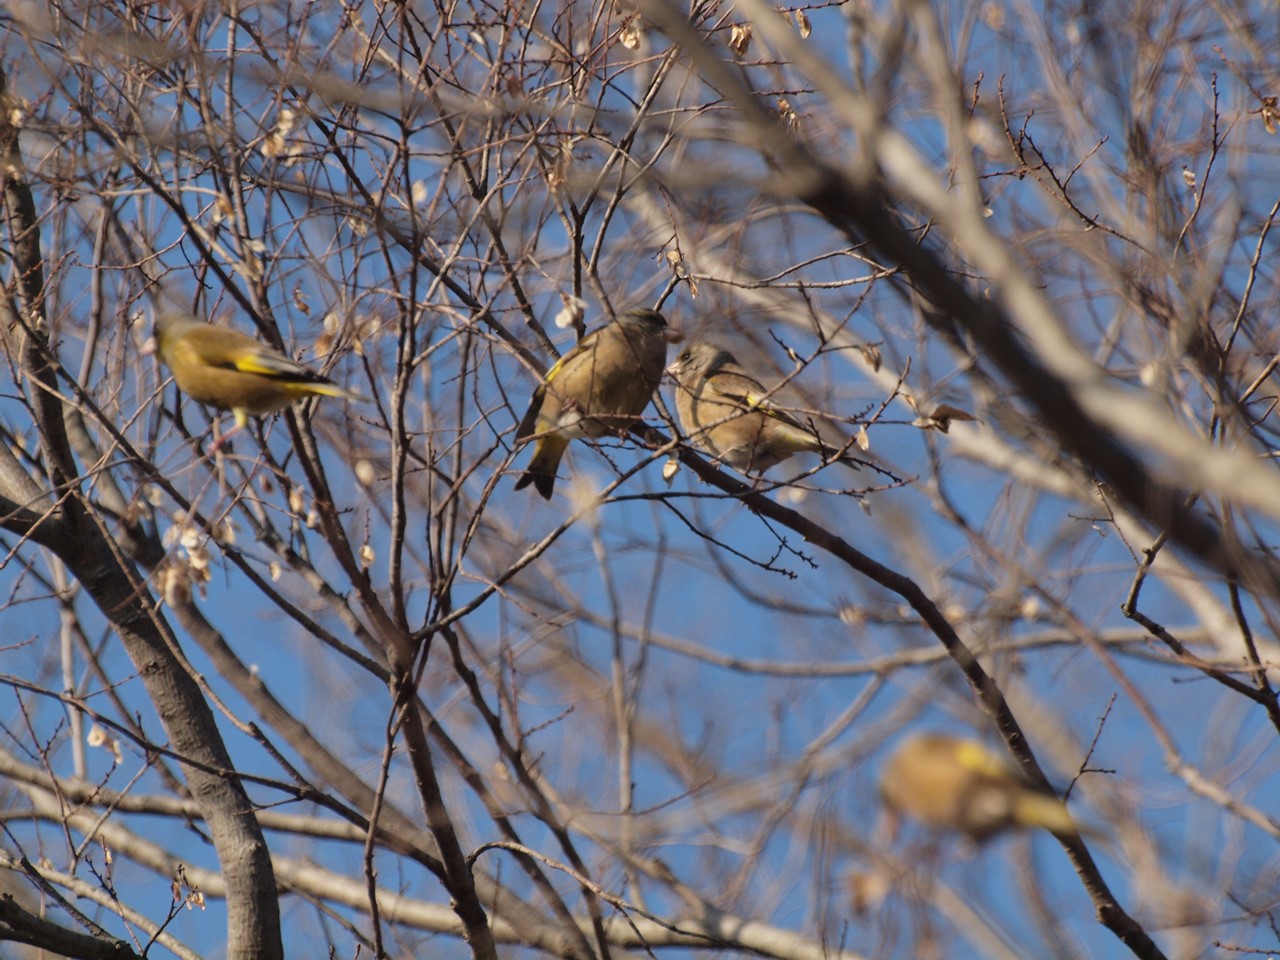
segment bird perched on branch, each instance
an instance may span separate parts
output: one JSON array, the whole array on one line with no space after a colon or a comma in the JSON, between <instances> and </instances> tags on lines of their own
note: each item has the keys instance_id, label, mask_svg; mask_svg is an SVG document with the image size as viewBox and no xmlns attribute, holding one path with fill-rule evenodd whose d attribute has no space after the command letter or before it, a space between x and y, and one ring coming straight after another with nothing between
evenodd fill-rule
<instances>
[{"instance_id":1,"label":"bird perched on branch","mask_svg":"<svg viewBox=\"0 0 1280 960\"><path fill-rule=\"evenodd\" d=\"M536 439L533 458L514 486L520 489L532 483L544 500L551 497L559 464L571 440L580 437L596 438L628 430L639 418L661 381L668 343L680 340L680 334L668 328L665 318L657 310L633 310L586 335L552 366L535 392L515 435L518 446Z\"/></svg>"},{"instance_id":2,"label":"bird perched on branch","mask_svg":"<svg viewBox=\"0 0 1280 960\"><path fill-rule=\"evenodd\" d=\"M694 446L743 473L764 472L798 452L811 452L858 469L858 461L823 441L813 426L801 422L770 399L768 390L739 364L729 351L705 340L689 344L669 368L677 382L676 405L682 427Z\"/></svg>"},{"instance_id":3,"label":"bird perched on branch","mask_svg":"<svg viewBox=\"0 0 1280 960\"><path fill-rule=\"evenodd\" d=\"M203 322L186 314L162 312L156 316L154 343L147 352L156 352L171 372L180 391L200 402L233 413L236 425L217 442L224 443L231 434L244 427L249 416L258 416L279 411L297 400L313 395L330 396L350 401L364 399L308 369L276 350L237 330Z\"/></svg>"},{"instance_id":4,"label":"bird perched on branch","mask_svg":"<svg viewBox=\"0 0 1280 960\"><path fill-rule=\"evenodd\" d=\"M1043 828L1055 833L1073 834L1082 830L1061 800L1030 785L1007 761L977 741L932 733L916 736L904 743L885 765L880 779L880 794L885 807L893 813L906 815L929 826L960 832L979 842L1007 828Z\"/></svg>"}]
</instances>

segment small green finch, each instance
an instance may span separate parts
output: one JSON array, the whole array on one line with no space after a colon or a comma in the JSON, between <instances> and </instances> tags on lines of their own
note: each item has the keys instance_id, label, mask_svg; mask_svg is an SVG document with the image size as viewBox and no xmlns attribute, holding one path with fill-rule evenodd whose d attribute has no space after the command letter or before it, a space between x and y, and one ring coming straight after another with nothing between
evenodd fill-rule
<instances>
[{"instance_id":1,"label":"small green finch","mask_svg":"<svg viewBox=\"0 0 1280 960\"><path fill-rule=\"evenodd\" d=\"M1008 828L1043 828L1055 833L1096 832L1090 829L1082 830L1059 798L1031 787L1007 761L977 741L940 734L923 734L906 741L886 764L881 775L880 794L885 807L895 814L904 814L928 826L961 832L977 842Z\"/></svg>"},{"instance_id":2,"label":"small green finch","mask_svg":"<svg viewBox=\"0 0 1280 960\"><path fill-rule=\"evenodd\" d=\"M170 370L180 391L200 402L233 413L236 426L222 437L221 443L247 423L248 417L276 412L296 401L312 395L330 396L349 401L363 399L241 331L203 322L186 314L159 313L154 321L154 347L143 352L155 352Z\"/></svg>"},{"instance_id":3,"label":"small green finch","mask_svg":"<svg viewBox=\"0 0 1280 960\"><path fill-rule=\"evenodd\" d=\"M626 431L637 421L661 382L668 342L679 340L679 334L669 329L662 314L654 310L635 310L620 315L617 320L588 333L547 372L516 432L516 445L536 440L532 461L514 485L518 490L532 483L543 499L551 498L558 466L571 440L578 437L597 438Z\"/></svg>"},{"instance_id":4,"label":"small green finch","mask_svg":"<svg viewBox=\"0 0 1280 960\"><path fill-rule=\"evenodd\" d=\"M743 473L764 472L798 452L811 452L858 469L857 461L825 443L812 426L806 425L769 399L769 391L743 368L728 350L701 340L687 346L668 370L677 380L676 405L682 426L694 446Z\"/></svg>"}]
</instances>

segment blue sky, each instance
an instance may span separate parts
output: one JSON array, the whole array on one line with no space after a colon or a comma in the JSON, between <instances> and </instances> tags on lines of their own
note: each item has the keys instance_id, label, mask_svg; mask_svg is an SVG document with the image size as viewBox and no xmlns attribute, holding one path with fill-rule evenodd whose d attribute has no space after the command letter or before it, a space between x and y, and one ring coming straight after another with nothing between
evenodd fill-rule
<instances>
[{"instance_id":1,"label":"blue sky","mask_svg":"<svg viewBox=\"0 0 1280 960\"><path fill-rule=\"evenodd\" d=\"M668 489L656 460L461 623L490 706L526 735L528 756L561 797L616 825L619 771L607 692L622 674L644 733L632 779L650 851L722 908L879 956L910 956L924 915L902 889L869 917L850 916L843 879L871 863L857 845L881 843L874 783L882 757L910 730L946 729L994 737L957 670L946 659L874 676L821 674L938 645L899 600L680 471ZM1096 634L1132 627L1119 613L1143 543L1126 543L1031 413L926 327L890 282L853 283L872 272L828 226L767 192L766 165L732 146L734 114L699 84L670 79L632 152L651 172L615 210L597 202L584 217L584 257L600 242L599 290L579 277L564 223L571 206L549 200L534 147L571 150L566 190L580 203L635 111L625 80L653 68L615 44L593 64L621 71L613 89L593 88L572 115L552 40L586 37L588 7L575 5L519 46L485 7L440 32L460 48L459 83L489 81L488 61L508 62L520 121L497 125L510 142L491 155L491 207L536 315L562 351L575 335L551 325L564 294L582 294L591 326L602 319L601 289L614 307L655 303L674 282L664 254L679 247L699 286L677 283L662 307L675 326L727 340L765 376L792 372L778 339L808 355L822 329L836 345L879 343L887 364L878 374L851 348L824 356L795 378L795 390L834 416L861 417L886 398L896 375L924 407L948 402L980 418L947 434L920 429L900 398L870 430L871 454L908 482L858 498L821 492L773 494L922 585L970 642L1018 640L1059 627L1065 610ZM118 221L156 252L172 296L234 326L252 328L223 285L251 291L247 250L269 265L261 292L291 352L315 364L326 314L348 335L330 374L378 403L319 406L324 462L349 537L373 549L372 582L385 590L391 554L388 408L399 330L416 324L417 358L404 415L413 451L468 479L447 562L493 473L522 467L528 452L504 459L535 378L514 352L345 204L362 202L324 137L326 78L359 80L335 137L361 183L402 229L416 216L426 250L521 343L542 360L461 176L451 167L431 102L382 60L360 74L359 43L320 13L264 5L249 12L258 31L230 30L239 47L234 79L250 237L242 245L215 203L227 181L200 172L225 144L165 83L201 84L195 61L177 57L148 103L158 168L182 182L175 194L206 241L152 196L112 198ZM1055 785L1072 774L1049 763L1049 731L1086 745L1107 713L1091 773L1073 804L1085 821L1110 825L1090 803L1090 778L1102 782L1155 838L1170 876L1233 916L1222 889L1260 898L1276 875L1274 840L1190 793L1173 775L1132 697L1075 641L990 657ZM289 520L290 504L246 435L233 443L252 479L233 471L223 486L158 413L178 402L172 385L153 397L164 373L134 352L150 321L135 267L118 243L99 256L79 227L102 213L92 188L76 203L36 183L55 211L43 230L60 358L79 370L94 305L106 304L87 384L97 403L182 493L213 514L250 495L341 593L351 591L318 535ZM1147 104L1124 96L1147 65L1118 31L1119 71L1104 76L1072 37L1089 26L1050 6L1033 9L940 7L970 90L980 72L985 123L999 78L1013 119L1078 187L1081 209L1127 229L1106 195L1130 170L1133 134ZM1175 223L1195 205L1180 165L1206 177L1215 73L1224 144L1186 249L1220 262L1221 293L1208 310L1219 333L1243 282L1280 167L1245 85L1212 49L1217 43L1260 90L1269 78L1240 35L1171 7L1184 22L1168 74L1149 74L1160 152L1151 192L1117 190L1137 207L1163 197ZM1174 252L1088 231L994 149L982 158L993 229L1017 248L1077 338L1116 379L1141 390L1143 369L1175 351L1120 277L1178 259ZM383 686L294 625L217 552L201 608L279 699L371 782L376 779L390 704ZM1198 769L1276 818L1278 753L1259 709L1139 643L1116 661ZM927 860L925 835L911 830L892 848L969 899L1032 956L1049 947L1027 916L1026 844L1047 901L1081 956L1120 955L1051 837L1003 838L973 854L947 842ZM599 486L648 455L631 442L573 446L556 498L548 505L500 477L474 540L460 560L452 605L459 608L572 511L574 478ZM10 644L2 672L58 690L58 606L25 566L49 564L27 544L0 571ZM15 26L0 49L32 69L12 72L41 127L25 141L34 171L50 176L52 133L76 127L68 89L51 93L34 57L57 66L56 48L24 45ZM286 133L301 159L266 157L253 138L276 125L298 89L265 80L256 35L295 38L301 68L315 70L310 116ZM426 558L448 485L427 482L409 462L405 605L415 628L428 616ZM422 686L424 700L482 770L498 759L437 638ZM856 145L795 73L772 67L757 40L752 82L799 109L806 134L836 162ZM907 70L886 80L886 114L946 176L948 153L924 79ZM62 708L9 687L0 692L9 748L49 740L54 770L70 770ZM1217 576L1191 563L1184 572L1159 564L1142 609L1176 631L1203 631L1179 580L1194 577L1221 604L1227 593ZM1099 847L1105 877L1167 946L1201 942L1164 930L1127 849ZM160 736L137 679L90 603L74 601L125 702ZM286 897L289 955L355 943ZM1072 487L1072 496L1013 481L980 455L998 441ZM184 826L151 818L133 826L197 866L214 867L213 850ZM348 644L357 641L307 579L286 572L275 588ZM218 902L182 915L171 932L216 957L225 925ZM817 754L826 765L802 786L768 777L794 769L814 740L864 695L861 712ZM273 833L273 850L357 872L359 847L302 843ZM841 8L812 9L812 45L843 64L849 33ZM1202 427L1210 404L1192 371L1172 363L1169 404ZM410 895L440 902L444 893L422 870L383 855L379 880ZM477 802L450 773L446 795L470 845L495 836ZM1087 106L1089 156L1048 84L1059 67ZM168 882L120 865L134 907L159 916ZM1196 303L1191 264L1148 281L1187 317ZM118 788L140 769L141 753L129 747L117 771L105 750L90 750L88 774ZM241 770L284 778L261 749L224 722L224 735ZM106 134L88 133L78 142L86 184L98 183L114 157ZM191 663L239 718L253 713L188 639ZM783 665L770 673L720 666L666 649L667 637L704 653ZM266 421L268 447L295 482L301 478L281 420ZM618 860L584 838L588 859L613 891L627 889ZM13 828L59 866L67 854L57 829ZM11 435L32 435L13 383L0 399L0 418ZM764 782L783 807L734 809L725 796ZM1046 70L1028 21L1039 16L1066 57ZM236 548L265 572L271 555L239 517ZM882 480L831 465L810 483L840 488ZM1266 934L1249 922L1204 925L1221 939L1249 943ZM398 760L389 795L415 813L409 773ZM977 949L933 913L947 957ZM224 65L227 23L206 32L208 64ZM517 815L528 842L560 855L528 813ZM492 851L482 861L523 891L515 866ZM1275 305L1274 271L1263 268L1254 302ZM75 659L77 687L100 703L100 683ZM1254 42L1273 50L1275 20L1247 7L1264 31ZM417 950L464 957L462 943L438 938ZM678 911L674 897L646 883L651 908ZM131 493L143 477L117 459L112 471ZM804 457L769 474L777 482L816 464ZM207 414L184 400L183 422L198 433ZM173 526L175 502L161 495L155 525ZM1262 311L1248 318L1262 354L1268 325ZM460 140L475 146L486 128L471 116ZM1266 640L1269 606L1245 605ZM771 278L764 303L740 278ZM939 492L964 516L968 531L945 517ZM221 276L200 261L211 236ZM373 485L355 479L360 460L373 465ZM593 29L601 41L618 28L607 18ZM614 642L613 617L636 630ZM1267 541L1273 526L1245 516Z\"/></svg>"}]
</instances>

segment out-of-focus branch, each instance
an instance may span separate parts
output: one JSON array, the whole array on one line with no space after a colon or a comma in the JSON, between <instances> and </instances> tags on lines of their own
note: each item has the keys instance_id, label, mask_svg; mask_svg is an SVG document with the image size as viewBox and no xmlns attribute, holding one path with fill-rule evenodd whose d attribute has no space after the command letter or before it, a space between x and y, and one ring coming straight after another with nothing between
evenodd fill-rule
<instances>
[{"instance_id":1,"label":"out-of-focus branch","mask_svg":"<svg viewBox=\"0 0 1280 960\"><path fill-rule=\"evenodd\" d=\"M133 571L102 521L78 495L75 462L68 442L43 312L44 294L39 224L34 198L24 176L18 146L17 112L6 105L0 112L0 141L9 237L19 254L15 259L23 299L17 308L26 338L20 359L36 393L33 400L48 477L55 488L70 491L64 502L68 532L57 545L58 554L92 598L124 644L141 675L176 752L196 762L182 765L192 793L200 801L230 887L227 948L229 957L262 960L283 957L278 902L267 849L248 798L238 780L221 774L234 768L208 705L191 675L165 641L155 620L143 606L151 600L149 590ZM0 96L3 100L4 78L0 73Z\"/></svg>"},{"instance_id":2,"label":"out-of-focus branch","mask_svg":"<svg viewBox=\"0 0 1280 960\"><path fill-rule=\"evenodd\" d=\"M32 409L45 445L45 467L51 487L63 489L76 474L75 463L62 419L62 406L57 395L57 376L45 341L49 329L45 311L44 262L40 247L40 220L19 148L19 128L15 121L22 113L9 95L7 76L0 70L0 175L3 179L5 212L11 247L18 300L11 311L22 331L11 331L11 336L20 337L19 362L33 388Z\"/></svg>"},{"instance_id":3,"label":"out-of-focus branch","mask_svg":"<svg viewBox=\"0 0 1280 960\"><path fill-rule=\"evenodd\" d=\"M941 335L952 338L962 329L1036 408L1043 422L1073 454L1104 478L1130 506L1206 562L1225 572L1244 569L1266 591L1280 596L1280 567L1255 556L1247 557L1238 542L1187 507L1195 490L1207 489L1280 519L1280 484L1272 470L1246 449L1230 450L1204 443L1179 424L1157 400L1140 390L1119 388L1069 337L1047 301L984 222L977 204L951 195L903 135L883 125L879 112L846 87L832 67L795 37L773 11L757 0L744 0L762 34L813 79L857 135L864 149L863 160L848 169L837 169L816 158L790 133L667 0L640 0L644 14L683 47L709 81L734 101L752 142L777 173L771 187L803 202L854 242L869 242L883 261L905 267L907 281L933 305L925 317ZM902 226L890 197L899 195L939 222L1000 295L999 302L984 302L971 295L939 258ZM1146 463L1134 449L1158 452L1165 463Z\"/></svg>"},{"instance_id":4,"label":"out-of-focus branch","mask_svg":"<svg viewBox=\"0 0 1280 960\"><path fill-rule=\"evenodd\" d=\"M23 910L9 893L0 896L0 939L26 944L79 960L139 960L139 956L124 940L105 940L65 928Z\"/></svg>"},{"instance_id":5,"label":"out-of-focus branch","mask_svg":"<svg viewBox=\"0 0 1280 960\"><path fill-rule=\"evenodd\" d=\"M865 555L831 530L778 503L720 471L689 450L680 449L680 461L695 472L700 479L741 500L752 511L800 534L805 540L835 556L859 574L903 598L938 639L964 675L979 702L992 719L1027 778L1042 790L1053 791L999 686L973 655L935 603L913 580ZM1141 926L1125 911L1107 885L1083 840L1078 837L1058 837L1100 915L1100 919L1142 960L1163 960L1164 955ZM657 430L645 427L636 430L650 445L660 448L671 442Z\"/></svg>"},{"instance_id":6,"label":"out-of-focus branch","mask_svg":"<svg viewBox=\"0 0 1280 960\"><path fill-rule=\"evenodd\" d=\"M783 960L829 957L858 960L858 955L849 952L831 953L830 948L786 930L722 912L707 904L701 916L671 919L635 917L606 920L600 928L613 946L683 946L698 949L746 949ZM186 885L206 898L224 898L229 894L225 878L217 871L195 867L112 819L103 819L89 812L69 813L59 795L30 779L22 789L38 816L99 838L117 856L123 856L169 879L181 865ZM272 859L280 884L296 893L366 912L369 908L365 887L360 878L337 873L307 861L277 856ZM400 892L380 887L376 892L380 913L385 919L412 928L463 936L468 930L451 907L403 896ZM577 939L569 939L551 924L526 925L499 917L492 923L492 936L497 942L535 946L559 957L580 957L581 934L593 930L597 922L587 917L578 921ZM57 787L72 786L71 796L80 795L73 781L59 777ZM50 881L63 886L69 878L50 874Z\"/></svg>"}]
</instances>

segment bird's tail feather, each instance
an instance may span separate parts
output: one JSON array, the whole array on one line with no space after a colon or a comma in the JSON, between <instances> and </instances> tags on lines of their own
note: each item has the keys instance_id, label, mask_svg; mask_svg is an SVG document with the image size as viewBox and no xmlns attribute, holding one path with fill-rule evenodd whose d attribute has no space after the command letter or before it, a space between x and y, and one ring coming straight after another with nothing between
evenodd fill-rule
<instances>
[{"instance_id":1,"label":"bird's tail feather","mask_svg":"<svg viewBox=\"0 0 1280 960\"><path fill-rule=\"evenodd\" d=\"M319 395L336 398L353 402L365 402L368 398L332 383L300 381L288 384L289 390L299 396Z\"/></svg>"},{"instance_id":2,"label":"bird's tail feather","mask_svg":"<svg viewBox=\"0 0 1280 960\"><path fill-rule=\"evenodd\" d=\"M1030 791L1023 791L1016 796L1013 814L1016 822L1025 827L1040 827L1055 833L1079 833L1097 835L1097 831L1079 824L1061 801L1055 797Z\"/></svg>"},{"instance_id":3,"label":"bird's tail feather","mask_svg":"<svg viewBox=\"0 0 1280 960\"><path fill-rule=\"evenodd\" d=\"M861 469L861 463L857 458L826 442L812 429L796 423L794 426L789 424L784 425L784 432L795 446L795 450L802 450L818 454L828 461L837 461L855 470Z\"/></svg>"},{"instance_id":4,"label":"bird's tail feather","mask_svg":"<svg viewBox=\"0 0 1280 960\"><path fill-rule=\"evenodd\" d=\"M533 456L527 469L517 480L514 489L522 489L532 483L536 491L546 500L550 500L554 487L558 467L569 442L558 435L552 434L542 438L537 442Z\"/></svg>"},{"instance_id":5,"label":"bird's tail feather","mask_svg":"<svg viewBox=\"0 0 1280 960\"><path fill-rule=\"evenodd\" d=\"M546 500L550 500L553 491L556 478L555 474L536 471L531 467L518 478L514 486L516 490L522 489L532 483L536 491Z\"/></svg>"}]
</instances>

